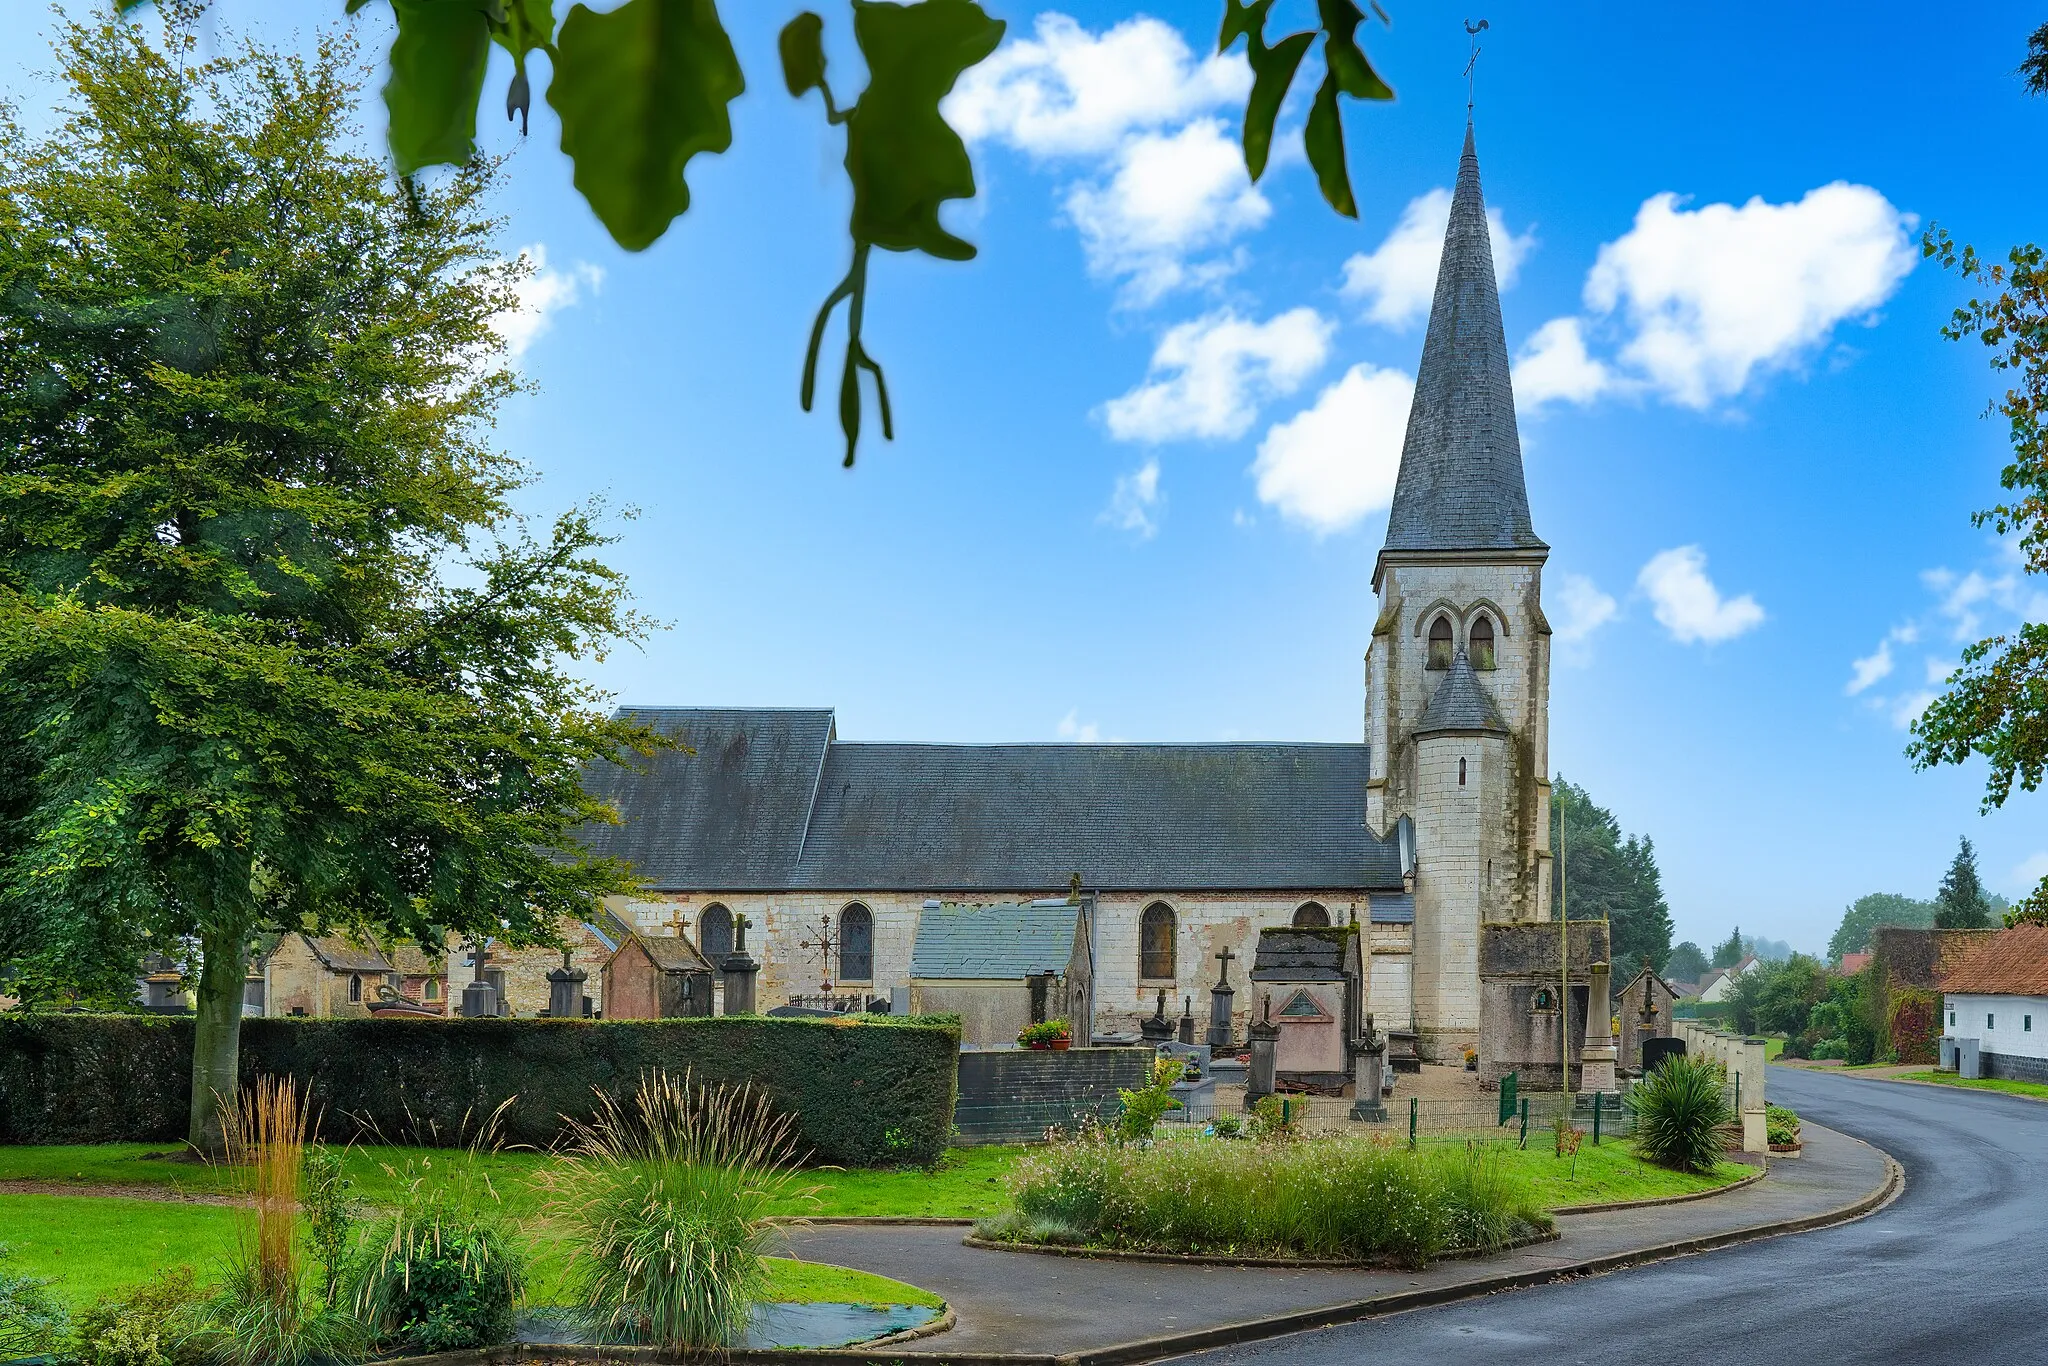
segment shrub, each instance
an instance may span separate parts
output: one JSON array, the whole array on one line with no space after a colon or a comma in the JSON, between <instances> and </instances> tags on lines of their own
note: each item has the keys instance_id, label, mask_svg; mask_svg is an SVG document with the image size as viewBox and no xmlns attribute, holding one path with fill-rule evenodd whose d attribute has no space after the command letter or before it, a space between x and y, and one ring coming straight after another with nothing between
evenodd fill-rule
<instances>
[{"instance_id":1,"label":"shrub","mask_svg":"<svg viewBox=\"0 0 2048 1366\"><path fill-rule=\"evenodd\" d=\"M775 1230L766 1220L771 1208L792 1194L794 1149L791 1119L773 1114L764 1096L750 1087L707 1087L663 1074L644 1076L629 1106L605 1098L593 1122L575 1124L576 1143L545 1176L554 1191L549 1208L579 1247L569 1278L593 1330L606 1339L651 1342L670 1351L720 1351L740 1339L766 1281L761 1257Z\"/></svg>"},{"instance_id":2,"label":"shrub","mask_svg":"<svg viewBox=\"0 0 2048 1366\"><path fill-rule=\"evenodd\" d=\"M192 1267L180 1265L161 1274L151 1282L119 1295L103 1296L79 1314L72 1327L67 1359L79 1366L180 1366L197 1361L202 1356L195 1343L205 1298L197 1287Z\"/></svg>"},{"instance_id":3,"label":"shrub","mask_svg":"<svg viewBox=\"0 0 2048 1366\"><path fill-rule=\"evenodd\" d=\"M350 1271L351 1304L380 1347L392 1351L431 1353L482 1347L510 1340L515 1328L514 1307L524 1281L524 1261L503 1225L502 1206L478 1158L496 1145L498 1115L491 1116L459 1154L408 1160L401 1168L384 1168L402 1189L396 1211L373 1228Z\"/></svg>"},{"instance_id":4,"label":"shrub","mask_svg":"<svg viewBox=\"0 0 2048 1366\"><path fill-rule=\"evenodd\" d=\"M1291 1137L1297 1132L1296 1127L1309 1114L1309 1102L1305 1097L1268 1094L1255 1103L1249 1121L1249 1130L1252 1137L1265 1140L1279 1140Z\"/></svg>"},{"instance_id":5,"label":"shrub","mask_svg":"<svg viewBox=\"0 0 2048 1366\"><path fill-rule=\"evenodd\" d=\"M1847 1040L1840 1038L1825 1038L1814 1043L1810 1051L1810 1058L1816 1061L1835 1060L1846 1061L1850 1059L1850 1046Z\"/></svg>"},{"instance_id":6,"label":"shrub","mask_svg":"<svg viewBox=\"0 0 2048 1366\"><path fill-rule=\"evenodd\" d=\"M592 1120L598 1093L620 1097L648 1070L688 1070L705 1084L751 1085L779 1112L796 1116L792 1135L804 1159L846 1166L933 1165L944 1155L952 1124L959 1055L958 1017L849 1016L826 1019L727 1017L633 1021L506 1019L409 1020L253 1018L242 1023L243 1085L262 1075L294 1077L319 1115L320 1137L344 1141L369 1131L430 1146L461 1146L463 1119L513 1100L502 1121L506 1142L546 1149L567 1136L567 1118ZM192 1024L189 1018L3 1015L0 1030L0 1143L168 1141L183 1137L188 1119Z\"/></svg>"},{"instance_id":7,"label":"shrub","mask_svg":"<svg viewBox=\"0 0 2048 1366\"><path fill-rule=\"evenodd\" d=\"M354 1182L346 1176L343 1154L327 1145L315 1143L307 1147L302 1164L302 1198L308 1229L308 1240L322 1270L322 1298L329 1307L336 1304L353 1236L362 1208L361 1201L351 1194Z\"/></svg>"},{"instance_id":8,"label":"shrub","mask_svg":"<svg viewBox=\"0 0 2048 1366\"><path fill-rule=\"evenodd\" d=\"M1789 1147L1800 1143L1800 1120L1796 1113L1789 1108L1766 1104L1767 1143L1775 1147Z\"/></svg>"},{"instance_id":9,"label":"shrub","mask_svg":"<svg viewBox=\"0 0 2048 1366\"><path fill-rule=\"evenodd\" d=\"M1724 1071L1720 1065L1704 1057L1680 1056L1669 1058L1638 1082L1627 1094L1626 1103L1635 1116L1635 1145L1639 1154L1651 1163L1684 1172L1706 1173L1718 1163L1722 1149L1720 1129L1734 1117L1723 1091Z\"/></svg>"},{"instance_id":10,"label":"shrub","mask_svg":"<svg viewBox=\"0 0 2048 1366\"><path fill-rule=\"evenodd\" d=\"M1409 1152L1379 1140L1317 1137L1286 1144L1217 1143L1190 1138L1167 1140L1142 1148L1089 1138L1056 1145L1025 1156L1011 1172L1012 1212L981 1224L981 1235L995 1239L1072 1243L1111 1249L1221 1255L1298 1257L1353 1261L1384 1260L1417 1267L1453 1246L1493 1249L1548 1222L1494 1157L1475 1150Z\"/></svg>"},{"instance_id":11,"label":"shrub","mask_svg":"<svg viewBox=\"0 0 2048 1366\"><path fill-rule=\"evenodd\" d=\"M70 1324L62 1305L48 1291L50 1280L11 1273L4 1264L13 1251L0 1243L0 1360L7 1360L52 1355L65 1337Z\"/></svg>"},{"instance_id":12,"label":"shrub","mask_svg":"<svg viewBox=\"0 0 2048 1366\"><path fill-rule=\"evenodd\" d=\"M1168 1113L1183 1108L1181 1102L1170 1095L1170 1088L1182 1077L1184 1065L1179 1058L1171 1055L1162 1055L1154 1058L1150 1085L1138 1090L1119 1090L1121 1108L1116 1121L1117 1136L1124 1142L1142 1142L1151 1140L1158 1123Z\"/></svg>"}]
</instances>

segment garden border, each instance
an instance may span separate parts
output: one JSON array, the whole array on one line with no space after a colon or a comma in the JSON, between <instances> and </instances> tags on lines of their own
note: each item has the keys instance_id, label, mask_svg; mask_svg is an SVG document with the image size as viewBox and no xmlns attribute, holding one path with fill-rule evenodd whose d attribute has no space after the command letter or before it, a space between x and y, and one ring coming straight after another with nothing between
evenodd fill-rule
<instances>
[{"instance_id":1,"label":"garden border","mask_svg":"<svg viewBox=\"0 0 2048 1366\"><path fill-rule=\"evenodd\" d=\"M1692 1202L1716 1197L1744 1189L1765 1179L1769 1172L1768 1161L1754 1172L1729 1184L1707 1190L1662 1197L1655 1197L1638 1200L1588 1204L1554 1208L1547 1212L1554 1215L1569 1215L1603 1213Z\"/></svg>"},{"instance_id":2,"label":"garden border","mask_svg":"<svg viewBox=\"0 0 2048 1366\"><path fill-rule=\"evenodd\" d=\"M963 1245L993 1251L1068 1257L1087 1260L1117 1260L1200 1266L1332 1270L1404 1270L1402 1263L1388 1258L1356 1259L1285 1258L1172 1253L991 1240L971 1235L963 1239ZM1433 1261L1457 1261L1504 1254L1540 1243L1557 1241L1562 1235L1555 1228L1513 1239L1494 1249L1461 1248L1440 1253Z\"/></svg>"}]
</instances>

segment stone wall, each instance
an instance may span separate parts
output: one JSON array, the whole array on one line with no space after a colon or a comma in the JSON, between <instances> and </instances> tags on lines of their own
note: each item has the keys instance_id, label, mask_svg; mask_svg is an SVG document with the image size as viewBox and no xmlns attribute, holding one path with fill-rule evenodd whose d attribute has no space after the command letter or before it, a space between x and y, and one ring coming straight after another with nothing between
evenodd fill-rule
<instances>
[{"instance_id":1,"label":"stone wall","mask_svg":"<svg viewBox=\"0 0 2048 1366\"><path fill-rule=\"evenodd\" d=\"M955 1122L958 1144L1037 1142L1050 1125L1073 1126L1083 1115L1105 1120L1116 1113L1119 1090L1140 1088L1149 1082L1153 1053L1149 1048L1088 1048L1062 1052L1027 1050L964 1052L960 1055Z\"/></svg>"},{"instance_id":2,"label":"stone wall","mask_svg":"<svg viewBox=\"0 0 2048 1366\"><path fill-rule=\"evenodd\" d=\"M1174 1016L1191 996L1197 1018L1206 1022L1210 990L1220 968L1214 955L1228 945L1234 955L1229 976L1237 991L1233 1024L1240 1038L1257 1005L1246 978L1260 929L1291 924L1296 909L1312 899L1325 907L1333 922L1369 917L1369 897L1355 889L1311 889L1254 896L1217 892L1100 893L1096 908L1095 1032L1135 1031L1140 1020L1152 1014L1158 989L1166 987ZM749 918L748 947L761 966L756 1000L764 1010L797 994L815 993L823 979L817 953L802 942L816 939L821 918L837 914L855 900L871 910L875 927L874 977L853 987L887 998L894 987L908 987L911 956L925 893L832 893L679 893L638 900L614 899L613 910L628 923L647 932L683 933L696 942L700 917L714 903ZM1145 906L1163 900L1176 916L1175 974L1169 979L1140 979L1137 929ZM1373 926L1373 952L1404 960L1412 947L1411 926ZM1017 903L1064 893L1064 889L1021 889L956 898L974 904ZM1382 1007L1368 1001L1383 1027L1406 1027L1411 1012L1404 979L1401 996Z\"/></svg>"}]
</instances>

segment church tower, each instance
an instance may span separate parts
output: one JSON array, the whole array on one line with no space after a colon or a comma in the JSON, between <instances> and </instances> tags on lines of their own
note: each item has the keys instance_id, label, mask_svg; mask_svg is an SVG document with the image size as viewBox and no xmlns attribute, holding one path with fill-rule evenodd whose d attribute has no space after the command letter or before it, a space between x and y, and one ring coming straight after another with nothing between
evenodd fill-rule
<instances>
[{"instance_id":1,"label":"church tower","mask_svg":"<svg viewBox=\"0 0 2048 1366\"><path fill-rule=\"evenodd\" d=\"M1480 1018L1480 925L1551 918L1547 730L1550 631L1540 606L1541 573L1549 550L1531 526L1500 306L1472 128L1468 125L1384 544L1372 580L1379 608L1366 661L1366 738L1371 749L1366 818L1376 832L1389 836L1402 817L1411 820L1415 914L1411 997L1424 1056L1448 1061L1476 1042Z\"/></svg>"}]
</instances>

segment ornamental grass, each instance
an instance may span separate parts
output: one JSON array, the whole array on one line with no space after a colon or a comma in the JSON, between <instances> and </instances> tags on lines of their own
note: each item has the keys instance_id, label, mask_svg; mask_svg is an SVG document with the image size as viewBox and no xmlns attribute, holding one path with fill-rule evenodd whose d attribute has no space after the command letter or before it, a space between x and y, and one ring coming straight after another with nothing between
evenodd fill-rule
<instances>
[{"instance_id":1,"label":"ornamental grass","mask_svg":"<svg viewBox=\"0 0 2048 1366\"><path fill-rule=\"evenodd\" d=\"M796 1149L790 1117L774 1114L765 1095L752 1087L706 1087L666 1074L650 1074L625 1105L606 1097L591 1124L574 1123L575 1144L545 1177L552 1188L551 1214L578 1249L570 1274L582 1311L602 1340L650 1343L671 1351L722 1351L740 1341L767 1280L762 1258L775 1234L769 1212L802 1192L796 1190Z\"/></svg>"},{"instance_id":2,"label":"ornamental grass","mask_svg":"<svg viewBox=\"0 0 2048 1366\"><path fill-rule=\"evenodd\" d=\"M1667 1058L1630 1089L1625 1102L1635 1117L1634 1145L1639 1156L1654 1164L1685 1173L1712 1172L1725 1148L1721 1129L1736 1118L1724 1092L1726 1076L1723 1066L1708 1057L1681 1055Z\"/></svg>"},{"instance_id":3,"label":"ornamental grass","mask_svg":"<svg viewBox=\"0 0 2048 1366\"><path fill-rule=\"evenodd\" d=\"M1337 1137L1261 1142L1174 1139L1146 1145L1121 1145L1102 1135L1089 1134L1039 1150L1019 1162L1010 1178L1014 1210L981 1225L982 1236L1010 1241L1056 1243L1116 1250L1208 1255L1388 1262L1417 1267L1452 1250L1497 1250L1516 1238L1548 1228L1548 1220L1496 1157L1477 1148L1413 1152L1384 1140Z\"/></svg>"}]
</instances>

